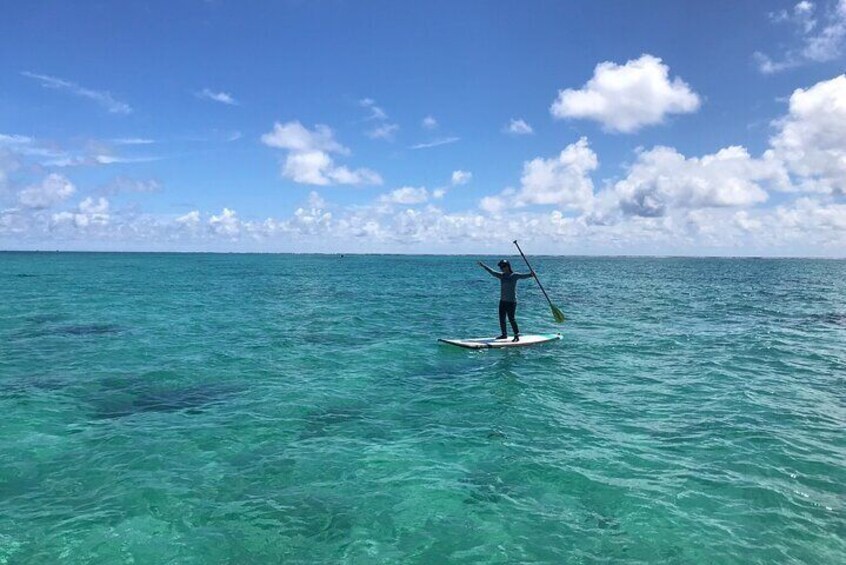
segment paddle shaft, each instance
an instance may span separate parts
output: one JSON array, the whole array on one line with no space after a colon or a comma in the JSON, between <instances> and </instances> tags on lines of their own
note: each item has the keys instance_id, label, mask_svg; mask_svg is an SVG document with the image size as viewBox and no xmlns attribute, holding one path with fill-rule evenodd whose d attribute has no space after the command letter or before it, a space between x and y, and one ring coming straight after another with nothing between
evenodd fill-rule
<instances>
[{"instance_id":1,"label":"paddle shaft","mask_svg":"<svg viewBox=\"0 0 846 565\"><path fill-rule=\"evenodd\" d=\"M530 264L528 260L516 240L513 241L513 242L517 248L533 275L541 290L543 294L547 300L551 308L555 308L540 281L536 273Z\"/></svg>"}]
</instances>

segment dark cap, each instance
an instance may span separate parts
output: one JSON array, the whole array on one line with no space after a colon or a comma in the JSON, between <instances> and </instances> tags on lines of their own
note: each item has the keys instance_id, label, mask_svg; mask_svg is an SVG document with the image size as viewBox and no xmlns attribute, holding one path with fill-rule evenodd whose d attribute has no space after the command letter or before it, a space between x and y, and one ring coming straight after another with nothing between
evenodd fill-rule
<instances>
[{"instance_id":1,"label":"dark cap","mask_svg":"<svg viewBox=\"0 0 846 565\"><path fill-rule=\"evenodd\" d=\"M503 267L508 266L510 269L510 264L508 260L502 259L497 264L499 267Z\"/></svg>"}]
</instances>

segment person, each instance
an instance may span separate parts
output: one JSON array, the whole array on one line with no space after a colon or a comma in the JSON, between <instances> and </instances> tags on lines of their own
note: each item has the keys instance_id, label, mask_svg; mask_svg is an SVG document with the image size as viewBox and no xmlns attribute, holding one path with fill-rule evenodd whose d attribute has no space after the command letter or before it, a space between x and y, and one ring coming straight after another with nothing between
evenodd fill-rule
<instances>
[{"instance_id":1,"label":"person","mask_svg":"<svg viewBox=\"0 0 846 565\"><path fill-rule=\"evenodd\" d=\"M508 260L502 259L496 264L502 272L498 272L479 261L478 264L489 273L500 280L501 286L501 292L499 306L499 318L501 334L497 339L507 339L506 316L507 316L513 330L514 335L513 342L519 341L519 329L515 318L517 301L516 298L516 285L518 280L531 278L535 276L533 270L529 273L514 273Z\"/></svg>"}]
</instances>

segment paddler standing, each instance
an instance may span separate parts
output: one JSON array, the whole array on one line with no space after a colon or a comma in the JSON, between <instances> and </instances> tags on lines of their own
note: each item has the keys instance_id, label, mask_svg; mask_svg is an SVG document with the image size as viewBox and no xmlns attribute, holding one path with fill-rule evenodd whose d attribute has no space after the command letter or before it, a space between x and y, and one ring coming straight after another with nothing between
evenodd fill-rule
<instances>
[{"instance_id":1,"label":"paddler standing","mask_svg":"<svg viewBox=\"0 0 846 565\"><path fill-rule=\"evenodd\" d=\"M507 316L513 330L514 335L513 342L519 341L519 329L515 318L517 302L516 297L516 289L517 281L534 277L534 272L526 273L514 273L508 260L502 259L497 264L502 272L497 272L480 261L477 263L493 276L499 279L501 284L501 293L499 305L499 318L501 334L497 339L507 339L506 316Z\"/></svg>"}]
</instances>

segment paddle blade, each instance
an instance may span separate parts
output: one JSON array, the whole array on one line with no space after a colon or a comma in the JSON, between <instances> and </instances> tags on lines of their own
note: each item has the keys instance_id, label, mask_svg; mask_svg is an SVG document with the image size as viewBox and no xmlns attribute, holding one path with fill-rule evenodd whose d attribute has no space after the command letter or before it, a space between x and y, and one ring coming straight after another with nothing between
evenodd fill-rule
<instances>
[{"instance_id":1,"label":"paddle blade","mask_svg":"<svg viewBox=\"0 0 846 565\"><path fill-rule=\"evenodd\" d=\"M561 311L561 310L554 305L551 305L551 309L555 322L560 324L564 322L565 320L564 314Z\"/></svg>"}]
</instances>

